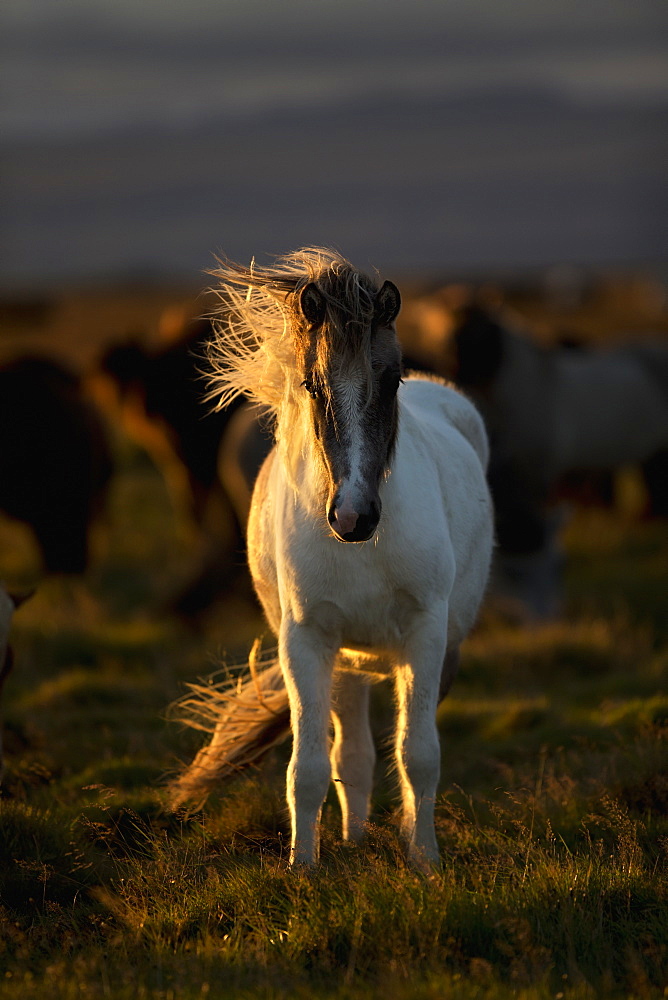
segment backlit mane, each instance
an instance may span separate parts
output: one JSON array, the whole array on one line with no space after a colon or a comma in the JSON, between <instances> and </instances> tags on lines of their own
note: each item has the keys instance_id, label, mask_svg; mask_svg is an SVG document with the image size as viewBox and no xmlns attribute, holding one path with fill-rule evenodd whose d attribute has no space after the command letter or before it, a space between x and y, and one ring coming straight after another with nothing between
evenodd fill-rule
<instances>
[{"instance_id":1,"label":"backlit mane","mask_svg":"<svg viewBox=\"0 0 668 1000\"><path fill-rule=\"evenodd\" d=\"M299 368L295 363L297 342L294 331L305 327L299 306L299 293L308 283L315 283L326 301L325 335L313 339L313 350L318 357L331 353L345 354L346 349L365 353L369 336L377 285L336 251L328 248L308 247L280 257L270 266L257 266L254 261L247 267L222 258L210 273L220 281L215 290L222 303L214 318L215 336L209 346L210 388L207 399L219 410L241 395L245 395L274 421L277 443L281 445L281 426L289 428L294 446L300 408L308 405L308 396L301 387Z\"/></svg>"},{"instance_id":2,"label":"backlit mane","mask_svg":"<svg viewBox=\"0 0 668 1000\"><path fill-rule=\"evenodd\" d=\"M295 347L292 330L294 325L302 322L295 294L311 282L316 283L327 303L328 342L331 350L344 351L346 344L357 349L365 347L359 340L368 337L376 286L368 277L356 269L336 251L325 248L309 247L278 258L274 265L260 267L253 262L247 267L225 260L219 260L219 267L209 272L221 282L214 290L223 303L214 318L216 336L210 345L208 355L212 371L209 398L220 409L240 395L245 395L262 408L276 414L296 386Z\"/></svg>"}]
</instances>

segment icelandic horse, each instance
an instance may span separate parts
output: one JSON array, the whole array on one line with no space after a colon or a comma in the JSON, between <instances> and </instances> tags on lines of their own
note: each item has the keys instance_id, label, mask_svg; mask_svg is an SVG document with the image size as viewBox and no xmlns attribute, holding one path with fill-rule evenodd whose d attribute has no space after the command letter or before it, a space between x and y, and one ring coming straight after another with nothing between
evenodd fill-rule
<instances>
[{"instance_id":1,"label":"icelandic horse","mask_svg":"<svg viewBox=\"0 0 668 1000\"><path fill-rule=\"evenodd\" d=\"M259 663L254 646L246 679L218 687L194 684L182 705L196 726L214 731L211 741L172 785L172 804L202 800L220 779L236 773L292 730L293 750L287 773L287 795L292 827L290 864L318 861L320 812L331 779L335 781L341 808L344 840L359 841L368 819L375 758L368 711L370 682L391 679L396 691L395 753L402 798L401 828L411 862L428 870L439 862L433 815L441 760L435 709L456 675L460 644L474 623L486 588L493 542L492 507L485 476L489 448L482 420L465 395L440 379L402 375L401 353L395 328L401 297L394 283L377 283L331 249L307 248L279 258L274 265L244 267L226 260L212 273L220 279L223 305L210 351L213 370L210 396L221 408L242 393L271 415L276 443L261 468L253 493L248 528L248 559L255 588L279 647L273 658Z\"/></svg>"}]
</instances>

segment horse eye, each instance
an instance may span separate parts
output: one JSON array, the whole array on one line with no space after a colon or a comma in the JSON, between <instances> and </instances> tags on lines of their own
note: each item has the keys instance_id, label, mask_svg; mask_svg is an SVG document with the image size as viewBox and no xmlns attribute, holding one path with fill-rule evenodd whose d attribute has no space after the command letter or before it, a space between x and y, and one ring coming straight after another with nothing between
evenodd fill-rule
<instances>
[{"instance_id":1,"label":"horse eye","mask_svg":"<svg viewBox=\"0 0 668 1000\"><path fill-rule=\"evenodd\" d=\"M403 381L400 371L391 366L382 371L380 382L381 392L390 395L396 394L399 386Z\"/></svg>"},{"instance_id":2,"label":"horse eye","mask_svg":"<svg viewBox=\"0 0 668 1000\"><path fill-rule=\"evenodd\" d=\"M313 400L318 398L318 393L316 387L311 379L305 379L301 384L306 390Z\"/></svg>"}]
</instances>

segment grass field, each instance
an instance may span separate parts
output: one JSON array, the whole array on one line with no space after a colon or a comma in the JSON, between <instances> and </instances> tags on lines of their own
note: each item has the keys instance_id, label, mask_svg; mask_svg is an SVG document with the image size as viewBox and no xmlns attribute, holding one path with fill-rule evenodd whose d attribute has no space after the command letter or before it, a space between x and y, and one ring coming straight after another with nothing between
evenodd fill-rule
<instances>
[{"instance_id":1,"label":"grass field","mask_svg":"<svg viewBox=\"0 0 668 1000\"><path fill-rule=\"evenodd\" d=\"M16 668L6 687L3 711L7 768L0 803L0 998L95 998L303 997L484 998L635 998L668 996L668 524L644 523L605 511L579 511L566 530L566 617L561 623L533 629L511 627L486 614L464 648L461 674L438 713L444 754L437 820L444 871L428 881L406 868L395 832L392 775L380 765L369 841L357 850L340 843L335 796L325 805L322 864L312 875L286 871L287 828L282 781L288 747L273 752L258 771L239 779L190 819L171 816L162 809L163 780L200 744L200 737L169 720L168 707L188 682L244 657L263 623L243 581L193 631L160 611L193 569L192 535L173 511L161 479L141 452L120 439L107 524L96 539L94 563L85 580L46 580L14 619ZM36 558L27 535L0 521L0 579L25 587L36 577ZM380 744L387 740L391 700L379 689L373 712Z\"/></svg>"}]
</instances>

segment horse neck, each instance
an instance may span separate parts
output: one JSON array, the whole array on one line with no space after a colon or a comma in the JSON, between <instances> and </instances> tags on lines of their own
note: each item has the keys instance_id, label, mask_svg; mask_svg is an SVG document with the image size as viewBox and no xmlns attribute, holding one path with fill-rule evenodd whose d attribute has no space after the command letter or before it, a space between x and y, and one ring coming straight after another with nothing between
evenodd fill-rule
<instances>
[{"instance_id":1,"label":"horse neck","mask_svg":"<svg viewBox=\"0 0 668 1000\"><path fill-rule=\"evenodd\" d=\"M307 507L319 510L321 506L322 486L316 444L310 419L303 400L289 396L277 412L275 432L278 453L287 481L296 493L300 496Z\"/></svg>"}]
</instances>

